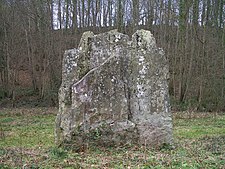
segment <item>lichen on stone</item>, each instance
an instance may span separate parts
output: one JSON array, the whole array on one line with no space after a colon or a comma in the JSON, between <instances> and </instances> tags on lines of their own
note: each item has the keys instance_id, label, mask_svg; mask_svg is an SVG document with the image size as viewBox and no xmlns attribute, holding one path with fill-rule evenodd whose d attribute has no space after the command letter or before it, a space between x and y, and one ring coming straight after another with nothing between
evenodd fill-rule
<instances>
[{"instance_id":1,"label":"lichen on stone","mask_svg":"<svg viewBox=\"0 0 225 169\"><path fill-rule=\"evenodd\" d=\"M91 144L114 145L135 144L156 145L166 143L171 144L173 139L172 134L172 122L169 99L168 88L168 64L163 50L156 47L156 43L154 38L150 31L139 30L133 34L131 42L126 34L118 33L116 29L108 32L96 35L91 32L85 32L80 41L78 49L67 50L64 55L62 73L62 83L59 92L59 112L56 119L56 140L57 144L65 146L71 146L76 149L90 143Z\"/></svg>"}]
</instances>

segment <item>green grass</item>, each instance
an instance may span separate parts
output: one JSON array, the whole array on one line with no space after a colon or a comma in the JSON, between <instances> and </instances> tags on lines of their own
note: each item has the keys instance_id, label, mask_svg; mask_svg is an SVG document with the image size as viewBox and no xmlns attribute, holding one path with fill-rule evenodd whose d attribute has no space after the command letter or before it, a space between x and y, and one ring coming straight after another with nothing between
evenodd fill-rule
<instances>
[{"instance_id":1,"label":"green grass","mask_svg":"<svg viewBox=\"0 0 225 169\"><path fill-rule=\"evenodd\" d=\"M214 137L218 136L225 135L225 117L224 115L222 116L217 116L216 118L212 116L210 117L205 118L187 119L179 119L175 121L174 122L174 128L175 126L174 134L177 138L181 138L179 137L191 139L201 138L205 136L209 136Z\"/></svg>"},{"instance_id":2,"label":"green grass","mask_svg":"<svg viewBox=\"0 0 225 169\"><path fill-rule=\"evenodd\" d=\"M54 141L53 130L54 132L53 127L54 115L39 115L35 116L19 116L3 117L0 121L1 125L3 129L3 134L6 135L2 139L0 143L0 147L17 147L32 148L41 147L45 148L53 145Z\"/></svg>"},{"instance_id":3,"label":"green grass","mask_svg":"<svg viewBox=\"0 0 225 169\"><path fill-rule=\"evenodd\" d=\"M110 168L121 169L125 168L144 169L169 169L167 168L176 169L221 169L225 168L225 115L221 115L215 116L208 113L206 117L196 116L190 119L186 118L174 118L174 148L166 146L160 148L154 149L150 147L138 146L130 145L130 146L115 148L110 147L106 148L94 147L90 147L83 152L77 153L70 150L65 150L54 146L54 123L57 109L50 110L46 109L5 109L0 111L0 168L72 168Z\"/></svg>"}]
</instances>

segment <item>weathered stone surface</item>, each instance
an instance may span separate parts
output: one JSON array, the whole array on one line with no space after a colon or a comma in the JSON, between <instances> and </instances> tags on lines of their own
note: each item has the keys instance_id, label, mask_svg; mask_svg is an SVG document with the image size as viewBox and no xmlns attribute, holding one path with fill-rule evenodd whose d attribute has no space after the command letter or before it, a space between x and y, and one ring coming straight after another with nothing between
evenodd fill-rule
<instances>
[{"instance_id":1,"label":"weathered stone surface","mask_svg":"<svg viewBox=\"0 0 225 169\"><path fill-rule=\"evenodd\" d=\"M172 143L172 121L169 102L168 87L168 64L166 58L162 49L158 49L154 38L149 31L139 30L132 36L131 42L128 36L114 30L106 33L95 35L91 32L87 32L83 34L78 49L67 50L64 54L62 76L62 83L59 92L59 112L56 119L56 143L64 145L69 145L78 148L89 144L116 145L133 143L149 145L158 145L164 143Z\"/></svg>"}]
</instances>

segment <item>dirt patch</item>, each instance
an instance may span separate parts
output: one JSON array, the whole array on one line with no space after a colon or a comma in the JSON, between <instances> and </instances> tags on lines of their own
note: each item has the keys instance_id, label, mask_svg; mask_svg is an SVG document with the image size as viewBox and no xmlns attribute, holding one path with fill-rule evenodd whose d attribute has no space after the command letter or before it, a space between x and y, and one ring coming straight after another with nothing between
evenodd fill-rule
<instances>
[{"instance_id":1,"label":"dirt patch","mask_svg":"<svg viewBox=\"0 0 225 169\"><path fill-rule=\"evenodd\" d=\"M18 167L18 166L22 168L32 168L34 167L42 161L48 158L48 154L42 150L33 149L17 148L9 148L5 149L0 149L0 164L3 164L5 165L3 166L0 165L0 168L5 166Z\"/></svg>"},{"instance_id":2,"label":"dirt patch","mask_svg":"<svg viewBox=\"0 0 225 169\"><path fill-rule=\"evenodd\" d=\"M224 114L224 112L192 112L184 111L182 112L172 112L174 118L177 119L189 119L204 118L216 118L216 117Z\"/></svg>"}]
</instances>

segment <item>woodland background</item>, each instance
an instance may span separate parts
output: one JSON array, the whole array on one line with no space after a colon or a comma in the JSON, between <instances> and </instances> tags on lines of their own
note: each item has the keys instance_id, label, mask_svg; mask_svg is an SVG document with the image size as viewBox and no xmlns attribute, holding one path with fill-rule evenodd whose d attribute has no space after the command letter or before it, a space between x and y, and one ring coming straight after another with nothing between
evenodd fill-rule
<instances>
[{"instance_id":1,"label":"woodland background","mask_svg":"<svg viewBox=\"0 0 225 169\"><path fill-rule=\"evenodd\" d=\"M170 81L169 86L172 106L173 110L208 111L225 111L225 105L225 0L0 0L0 106L58 106L57 94L61 81L61 63L64 51L70 48L76 48L83 32L89 30L98 33L113 29L117 29L121 32L130 35L138 29L147 29L151 31L156 39L158 47L162 47L165 51L170 63Z\"/></svg>"}]
</instances>

